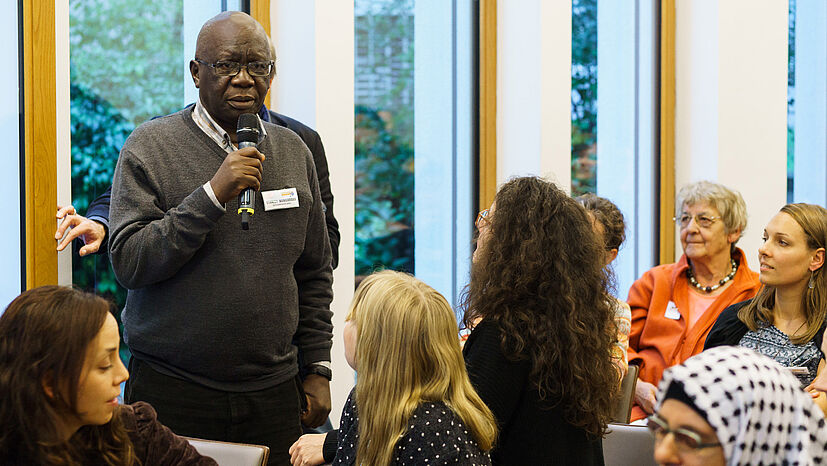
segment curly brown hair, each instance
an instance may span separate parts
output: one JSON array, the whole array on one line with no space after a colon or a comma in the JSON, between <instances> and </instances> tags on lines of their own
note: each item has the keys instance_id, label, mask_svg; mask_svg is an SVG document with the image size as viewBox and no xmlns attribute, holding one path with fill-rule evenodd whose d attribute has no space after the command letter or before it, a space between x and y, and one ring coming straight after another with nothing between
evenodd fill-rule
<instances>
[{"instance_id":1,"label":"curly brown hair","mask_svg":"<svg viewBox=\"0 0 827 466\"><path fill-rule=\"evenodd\" d=\"M493 320L503 329L502 350L517 360L531 360L530 379L549 408L560 406L568 423L597 436L605 433L619 382L618 374L611 362L611 349L617 334L607 288L609 278L602 261L604 246L596 236L585 209L552 183L536 177L510 179L497 193L489 219L487 237L472 266L470 283L463 296L464 323L469 329L478 318Z\"/></svg>"},{"instance_id":2,"label":"curly brown hair","mask_svg":"<svg viewBox=\"0 0 827 466\"><path fill-rule=\"evenodd\" d=\"M100 297L67 287L43 286L25 292L13 300L0 317L0 426L0 464L83 464L130 465L139 464L127 431L116 411L111 421L103 425L87 425L78 430L68 441L62 439L59 425L67 413L77 413L78 388L88 347L102 327L110 309L110 304ZM53 396L48 396L43 386L54 387Z\"/></svg>"}]
</instances>

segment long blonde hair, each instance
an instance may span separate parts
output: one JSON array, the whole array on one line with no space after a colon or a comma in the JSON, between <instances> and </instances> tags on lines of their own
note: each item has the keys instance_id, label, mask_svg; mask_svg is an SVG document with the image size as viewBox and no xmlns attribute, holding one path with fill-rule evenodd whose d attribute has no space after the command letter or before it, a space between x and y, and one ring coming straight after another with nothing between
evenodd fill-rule
<instances>
[{"instance_id":1,"label":"long blonde hair","mask_svg":"<svg viewBox=\"0 0 827 466\"><path fill-rule=\"evenodd\" d=\"M827 316L827 280L824 270L824 265L812 272L813 288L807 288L802 296L802 309L807 325L807 331L800 335L794 335L789 338L791 342L798 345L806 343L812 340L825 323ZM827 247L827 209L818 205L802 203L786 204L780 211L789 215L799 224L804 232L808 248L814 250ZM755 331L762 326L773 324L773 310L775 306L775 286L762 286L755 298L747 305L741 308L738 313L738 318L747 325L750 330Z\"/></svg>"},{"instance_id":2,"label":"long blonde hair","mask_svg":"<svg viewBox=\"0 0 827 466\"><path fill-rule=\"evenodd\" d=\"M460 418L482 450L490 450L496 437L496 424L492 413L471 386L459 345L458 328L451 307L442 295L416 278L400 272L384 271L372 274L364 280L356 291L347 320L355 322L357 331L356 362L358 373L355 398L359 421L359 444L357 448L356 464L383 465L390 464L397 441L407 431L407 421L421 402L443 402Z\"/></svg>"}]
</instances>

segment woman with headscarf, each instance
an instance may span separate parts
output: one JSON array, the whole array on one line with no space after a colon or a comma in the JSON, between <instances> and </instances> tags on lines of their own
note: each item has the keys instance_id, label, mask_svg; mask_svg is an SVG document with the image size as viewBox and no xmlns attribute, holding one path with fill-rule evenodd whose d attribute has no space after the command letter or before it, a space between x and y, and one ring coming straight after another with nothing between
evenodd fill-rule
<instances>
[{"instance_id":1,"label":"woman with headscarf","mask_svg":"<svg viewBox=\"0 0 827 466\"><path fill-rule=\"evenodd\" d=\"M649 426L655 437L655 460L661 464L708 465L801 465L820 464L827 461L827 428L824 416L806 393L801 390L799 382L788 370L769 358L742 347L725 346L706 351L666 370L659 387L657 412L649 418Z\"/></svg>"},{"instance_id":2,"label":"woman with headscarf","mask_svg":"<svg viewBox=\"0 0 827 466\"><path fill-rule=\"evenodd\" d=\"M662 265L652 268L633 284L629 292L628 303L633 313L628 352L629 363L638 365L640 369L632 420L641 419L653 411L656 400L655 393L664 369L679 363L702 351L707 335L721 312L730 305L751 298L757 293L759 286L757 274L749 269L743 251L735 246L746 227L747 219L745 202L739 193L719 184L703 181L684 186L678 194L676 220L680 231L680 239L684 253L676 263Z\"/></svg>"}]
</instances>

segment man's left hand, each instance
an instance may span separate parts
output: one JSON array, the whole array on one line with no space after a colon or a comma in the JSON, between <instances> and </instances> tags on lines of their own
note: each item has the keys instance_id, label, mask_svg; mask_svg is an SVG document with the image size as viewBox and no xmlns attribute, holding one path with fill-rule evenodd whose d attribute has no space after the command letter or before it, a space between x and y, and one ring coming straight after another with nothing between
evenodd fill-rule
<instances>
[{"instance_id":1,"label":"man's left hand","mask_svg":"<svg viewBox=\"0 0 827 466\"><path fill-rule=\"evenodd\" d=\"M302 414L301 421L304 426L313 428L321 426L326 420L331 409L331 400L329 382L326 378L316 374L308 374L303 383L303 387L307 400L307 411Z\"/></svg>"}]
</instances>

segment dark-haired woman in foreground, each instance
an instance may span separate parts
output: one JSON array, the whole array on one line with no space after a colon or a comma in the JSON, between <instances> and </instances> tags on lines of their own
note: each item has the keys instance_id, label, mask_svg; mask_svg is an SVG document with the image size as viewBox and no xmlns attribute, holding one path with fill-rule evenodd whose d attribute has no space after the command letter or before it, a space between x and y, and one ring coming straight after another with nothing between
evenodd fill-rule
<instances>
[{"instance_id":1,"label":"dark-haired woman in foreground","mask_svg":"<svg viewBox=\"0 0 827 466\"><path fill-rule=\"evenodd\" d=\"M498 420L500 435L491 455L493 464L603 464L601 435L605 432L619 378L609 356L617 334L608 294L603 248L584 209L552 183L532 177L514 179L502 186L489 210L481 213L478 219L479 237L464 305L465 325L474 327L463 349L472 384Z\"/></svg>"},{"instance_id":2,"label":"dark-haired woman in foreground","mask_svg":"<svg viewBox=\"0 0 827 466\"><path fill-rule=\"evenodd\" d=\"M120 386L129 376L118 355L119 340L118 326L105 299L66 287L44 286L23 293L10 303L0 318L0 447L0 464L137 465L215 465L214 460L199 455L189 443L159 423L151 406L142 402L127 406L118 405Z\"/></svg>"}]
</instances>

